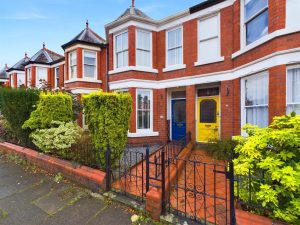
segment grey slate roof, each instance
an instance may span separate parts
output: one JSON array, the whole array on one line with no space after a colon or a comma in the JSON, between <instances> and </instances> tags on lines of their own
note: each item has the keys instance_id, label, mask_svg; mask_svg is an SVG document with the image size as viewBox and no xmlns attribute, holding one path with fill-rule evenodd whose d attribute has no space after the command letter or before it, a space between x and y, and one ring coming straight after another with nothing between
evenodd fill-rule
<instances>
[{"instance_id":1,"label":"grey slate roof","mask_svg":"<svg viewBox=\"0 0 300 225\"><path fill-rule=\"evenodd\" d=\"M101 37L91 29L89 27L87 21L86 28L83 30L75 37L69 42L63 45L62 46L63 50L64 49L69 46L76 43L82 43L87 44L100 46L104 44L105 44L105 39L104 39Z\"/></svg>"},{"instance_id":2,"label":"grey slate roof","mask_svg":"<svg viewBox=\"0 0 300 225\"><path fill-rule=\"evenodd\" d=\"M23 71L25 70L25 66L28 61L29 63L30 58L25 55L25 57L23 58L10 68L6 71L9 72L14 70Z\"/></svg>"},{"instance_id":3,"label":"grey slate roof","mask_svg":"<svg viewBox=\"0 0 300 225\"><path fill-rule=\"evenodd\" d=\"M0 79L8 79L8 74L6 70L8 69L6 67L1 70L0 71Z\"/></svg>"},{"instance_id":4,"label":"grey slate roof","mask_svg":"<svg viewBox=\"0 0 300 225\"><path fill-rule=\"evenodd\" d=\"M131 8L127 8L123 14L114 21L117 21L127 17L132 16L139 17L145 19L153 20L153 19L145 14L145 13L138 9L134 7L129 7Z\"/></svg>"},{"instance_id":5,"label":"grey slate roof","mask_svg":"<svg viewBox=\"0 0 300 225\"><path fill-rule=\"evenodd\" d=\"M41 64L52 64L59 61L64 59L64 56L58 54L44 47L36 53L26 64L30 64L34 63Z\"/></svg>"}]
</instances>

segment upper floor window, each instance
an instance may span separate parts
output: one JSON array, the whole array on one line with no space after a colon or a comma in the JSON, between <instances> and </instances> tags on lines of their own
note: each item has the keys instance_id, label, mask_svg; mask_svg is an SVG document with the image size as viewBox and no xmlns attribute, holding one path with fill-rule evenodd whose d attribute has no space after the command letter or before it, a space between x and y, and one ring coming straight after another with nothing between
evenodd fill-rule
<instances>
[{"instance_id":1,"label":"upper floor window","mask_svg":"<svg viewBox=\"0 0 300 225\"><path fill-rule=\"evenodd\" d=\"M243 85L242 89L245 92L241 94L244 96L243 103L244 111L243 109L244 124L247 123L258 126L262 128L268 126L268 95L269 97L268 90L268 73L262 73L264 74L254 75L243 79Z\"/></svg>"},{"instance_id":2,"label":"upper floor window","mask_svg":"<svg viewBox=\"0 0 300 225\"><path fill-rule=\"evenodd\" d=\"M246 45L250 44L255 41L268 34L268 0L245 0L244 10L245 18L246 40Z\"/></svg>"},{"instance_id":3,"label":"upper floor window","mask_svg":"<svg viewBox=\"0 0 300 225\"><path fill-rule=\"evenodd\" d=\"M88 78L92 78L96 79L96 52L88 51L84 51L84 77Z\"/></svg>"},{"instance_id":4,"label":"upper floor window","mask_svg":"<svg viewBox=\"0 0 300 225\"><path fill-rule=\"evenodd\" d=\"M59 88L60 78L59 80L60 75L59 71L59 67L56 67L55 70L55 88Z\"/></svg>"},{"instance_id":5,"label":"upper floor window","mask_svg":"<svg viewBox=\"0 0 300 225\"><path fill-rule=\"evenodd\" d=\"M128 66L128 33L127 31L125 32L115 36L115 62L116 68L120 68Z\"/></svg>"},{"instance_id":6,"label":"upper floor window","mask_svg":"<svg viewBox=\"0 0 300 225\"><path fill-rule=\"evenodd\" d=\"M29 67L27 70L27 87L30 88L32 84L31 85L32 79L32 75L31 70Z\"/></svg>"},{"instance_id":7,"label":"upper floor window","mask_svg":"<svg viewBox=\"0 0 300 225\"><path fill-rule=\"evenodd\" d=\"M137 66L147 67L151 67L152 62L151 47L152 46L151 41L151 32L146 31L142 30L137 30L137 37L136 56L136 62Z\"/></svg>"},{"instance_id":8,"label":"upper floor window","mask_svg":"<svg viewBox=\"0 0 300 225\"><path fill-rule=\"evenodd\" d=\"M199 40L198 49L198 62L207 61L213 60L219 58L221 54L220 49L220 22L219 15L213 15L213 16L199 20L198 36Z\"/></svg>"},{"instance_id":9,"label":"upper floor window","mask_svg":"<svg viewBox=\"0 0 300 225\"><path fill-rule=\"evenodd\" d=\"M77 76L77 56L76 51L72 51L74 52L69 53L69 70L70 78L73 79L71 78L76 78Z\"/></svg>"},{"instance_id":10,"label":"upper floor window","mask_svg":"<svg viewBox=\"0 0 300 225\"><path fill-rule=\"evenodd\" d=\"M300 70L300 66L299 68L289 69L287 75L287 114L294 112L298 114L300 114Z\"/></svg>"},{"instance_id":11,"label":"upper floor window","mask_svg":"<svg viewBox=\"0 0 300 225\"><path fill-rule=\"evenodd\" d=\"M183 63L183 44L182 27L178 28L176 28L167 32L167 67L177 65L179 65Z\"/></svg>"}]
</instances>

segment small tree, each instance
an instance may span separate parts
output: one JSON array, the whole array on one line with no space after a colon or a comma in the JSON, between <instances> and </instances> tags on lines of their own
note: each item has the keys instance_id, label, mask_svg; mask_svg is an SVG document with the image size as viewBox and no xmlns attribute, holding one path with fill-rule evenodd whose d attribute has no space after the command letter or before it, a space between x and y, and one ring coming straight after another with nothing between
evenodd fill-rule
<instances>
[{"instance_id":1,"label":"small tree","mask_svg":"<svg viewBox=\"0 0 300 225\"><path fill-rule=\"evenodd\" d=\"M234 160L235 164L235 174L246 177L239 186L244 187L248 187L247 183L251 185L252 191L252 198L255 203L259 204L265 209L263 213L271 217L285 221L294 224L300 224L300 117L293 114L289 116L275 117L273 122L268 128L260 128L249 125L244 127L249 136L246 138L237 136L238 146L234 149L239 156ZM250 181L248 177L249 170L254 177L262 171L264 175L263 178ZM250 194L247 189L241 190L242 194L241 199L246 201ZM253 209L256 211L259 209Z\"/></svg>"},{"instance_id":2,"label":"small tree","mask_svg":"<svg viewBox=\"0 0 300 225\"><path fill-rule=\"evenodd\" d=\"M101 164L104 165L105 151L108 145L110 146L112 151L111 158L113 162L119 158L122 154L125 148L126 143L127 139L127 135L129 128L129 122L132 109L132 100L130 94L104 93L100 91L83 96L83 102L86 122L88 126L92 136L92 140L96 148L102 149L101 156Z\"/></svg>"},{"instance_id":3,"label":"small tree","mask_svg":"<svg viewBox=\"0 0 300 225\"><path fill-rule=\"evenodd\" d=\"M31 142L29 137L30 131L29 129L22 129L23 124L30 116L31 112L36 109L36 105L39 99L39 93L37 90L27 89L22 89L0 88L0 111L3 116L6 120L14 135L18 140L20 144L27 146L31 146Z\"/></svg>"},{"instance_id":4,"label":"small tree","mask_svg":"<svg viewBox=\"0 0 300 225\"><path fill-rule=\"evenodd\" d=\"M29 119L23 124L23 129L28 129L32 130L41 129L52 128L52 121L69 122L73 120L72 102L72 98L69 94L65 94L60 92L54 93L49 93L41 93L39 102L36 110L32 112Z\"/></svg>"}]
</instances>

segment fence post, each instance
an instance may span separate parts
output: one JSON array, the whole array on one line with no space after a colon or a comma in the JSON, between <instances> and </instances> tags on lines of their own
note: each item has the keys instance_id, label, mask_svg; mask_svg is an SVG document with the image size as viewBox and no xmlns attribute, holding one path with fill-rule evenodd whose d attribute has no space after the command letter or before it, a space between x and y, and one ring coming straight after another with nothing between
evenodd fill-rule
<instances>
[{"instance_id":1,"label":"fence post","mask_svg":"<svg viewBox=\"0 0 300 225\"><path fill-rule=\"evenodd\" d=\"M162 148L161 161L161 169L162 183L161 188L162 186L162 213L166 212L165 211L165 147Z\"/></svg>"},{"instance_id":2,"label":"fence post","mask_svg":"<svg viewBox=\"0 0 300 225\"><path fill-rule=\"evenodd\" d=\"M147 145L146 150L146 194L149 190L149 145Z\"/></svg>"},{"instance_id":3,"label":"fence post","mask_svg":"<svg viewBox=\"0 0 300 225\"><path fill-rule=\"evenodd\" d=\"M235 225L236 223L235 213L234 196L234 165L232 159L230 159L229 162L229 171L228 176L229 180L230 192L230 225Z\"/></svg>"},{"instance_id":4,"label":"fence post","mask_svg":"<svg viewBox=\"0 0 300 225\"><path fill-rule=\"evenodd\" d=\"M111 152L109 144L107 146L107 150L105 154L106 171L106 191L109 191L111 188Z\"/></svg>"}]
</instances>

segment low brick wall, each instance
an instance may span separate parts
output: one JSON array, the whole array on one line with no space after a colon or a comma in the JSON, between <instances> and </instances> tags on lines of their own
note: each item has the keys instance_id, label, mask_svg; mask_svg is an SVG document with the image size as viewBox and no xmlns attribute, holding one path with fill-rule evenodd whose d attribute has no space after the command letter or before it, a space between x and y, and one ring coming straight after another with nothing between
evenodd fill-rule
<instances>
[{"instance_id":1,"label":"low brick wall","mask_svg":"<svg viewBox=\"0 0 300 225\"><path fill-rule=\"evenodd\" d=\"M12 144L4 142L5 143L0 143L0 150L1 150L8 154L16 154L43 169L48 172L55 174L60 172L67 178L72 181L76 182L92 190L97 192L105 190L105 181L106 173L99 170L90 168L85 166L74 167L74 166L71 162L63 160L40 153L31 149L26 148L22 147Z\"/></svg>"}]
</instances>

